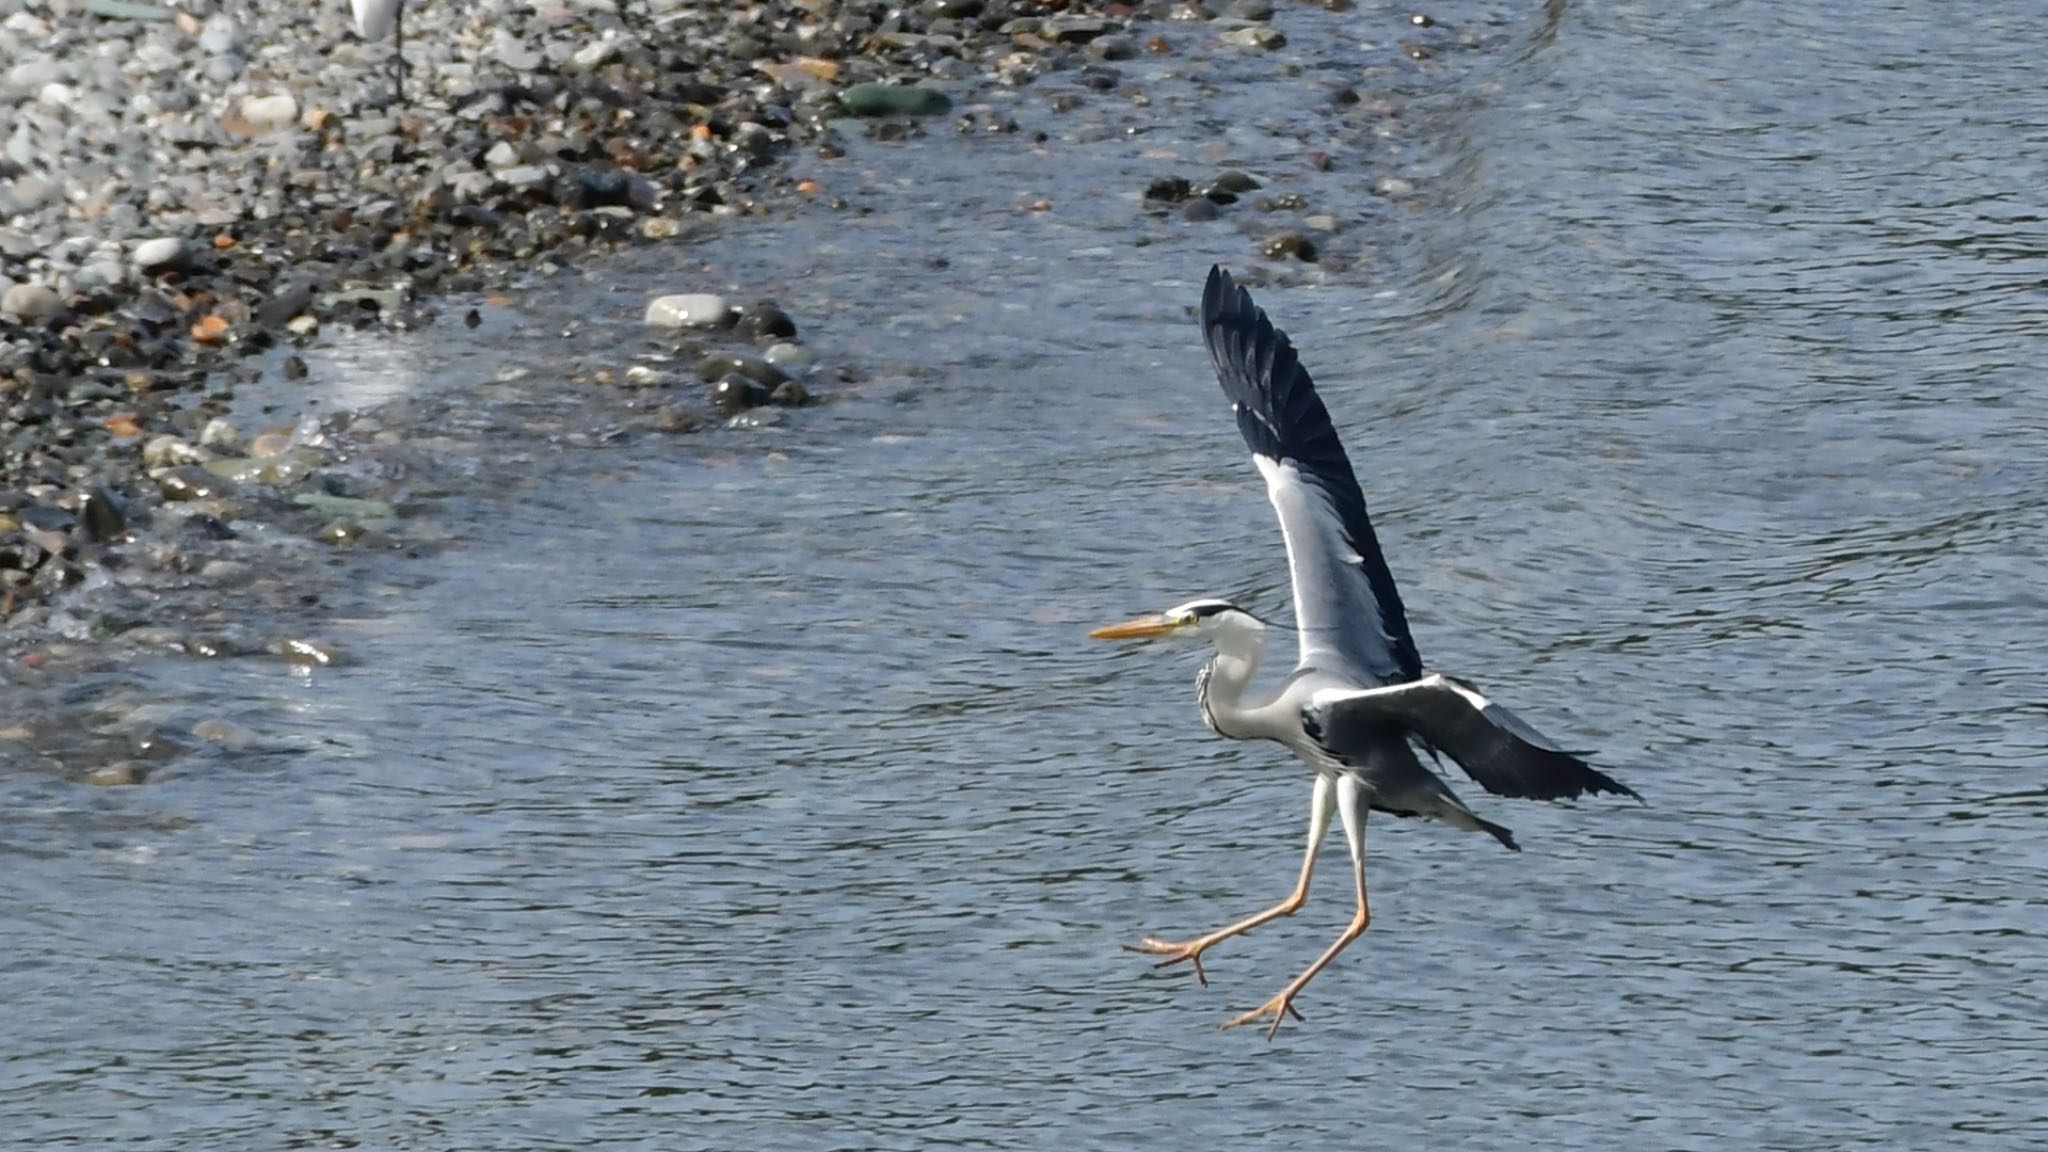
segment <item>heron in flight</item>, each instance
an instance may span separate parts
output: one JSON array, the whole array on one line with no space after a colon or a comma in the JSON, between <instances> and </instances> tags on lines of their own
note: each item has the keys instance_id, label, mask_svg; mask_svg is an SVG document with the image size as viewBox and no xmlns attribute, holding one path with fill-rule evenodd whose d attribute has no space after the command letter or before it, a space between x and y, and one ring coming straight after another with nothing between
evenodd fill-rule
<instances>
[{"instance_id":1,"label":"heron in flight","mask_svg":"<svg viewBox=\"0 0 2048 1152\"><path fill-rule=\"evenodd\" d=\"M1297 911L1305 902L1320 842L1334 813L1340 817L1351 855L1357 909L1347 927L1317 959L1262 1006L1225 1022L1225 1029L1271 1019L1271 1038L1307 984L1368 927L1370 916L1363 860L1363 834L1369 811L1432 818L1458 828L1488 833L1507 849L1520 851L1511 830L1477 816L1415 752L1447 755L1489 793L1549 801L1602 792L1640 798L1634 791L1555 744L1466 681L1424 670L1395 583L1376 540L1362 493L1327 411L1288 338L1222 269L1211 267L1199 315L1209 355L1278 516L1291 569L1298 656L1294 670L1274 691L1250 692L1269 624L1225 599L1206 598L1089 633L1104 640L1188 633L1211 640L1216 652L1197 674L1198 702L1207 726L1225 738L1274 740L1294 751L1314 772L1306 851L1293 892L1272 907L1187 942L1148 938L1130 950L1165 956L1159 966L1187 962L1206 985L1200 957L1215 944Z\"/></svg>"}]
</instances>

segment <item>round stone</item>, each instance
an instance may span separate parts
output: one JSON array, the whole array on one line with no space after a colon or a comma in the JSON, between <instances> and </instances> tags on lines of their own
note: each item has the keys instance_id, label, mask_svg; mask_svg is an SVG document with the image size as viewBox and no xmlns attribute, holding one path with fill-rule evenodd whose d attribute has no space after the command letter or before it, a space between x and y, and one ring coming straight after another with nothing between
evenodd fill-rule
<instances>
[{"instance_id":1,"label":"round stone","mask_svg":"<svg viewBox=\"0 0 2048 1152\"><path fill-rule=\"evenodd\" d=\"M187 255L185 244L181 239L174 237L160 237L136 244L132 254L133 263L137 269L145 273L153 273L175 269L183 265Z\"/></svg>"},{"instance_id":2,"label":"round stone","mask_svg":"<svg viewBox=\"0 0 2048 1152\"><path fill-rule=\"evenodd\" d=\"M0 300L0 311L25 322L41 322L49 319L62 310L63 302L55 291L42 284L25 283L13 285Z\"/></svg>"}]
</instances>

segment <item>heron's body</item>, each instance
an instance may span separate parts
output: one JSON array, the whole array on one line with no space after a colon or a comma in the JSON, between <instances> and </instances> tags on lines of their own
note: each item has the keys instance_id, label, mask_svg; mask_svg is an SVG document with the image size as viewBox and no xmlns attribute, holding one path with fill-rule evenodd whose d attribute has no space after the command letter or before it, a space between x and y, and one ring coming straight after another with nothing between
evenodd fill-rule
<instances>
[{"instance_id":1,"label":"heron's body","mask_svg":"<svg viewBox=\"0 0 2048 1152\"><path fill-rule=\"evenodd\" d=\"M1358 779L1367 808L1395 815L1431 817L1464 829L1488 831L1509 848L1516 848L1511 831L1474 815L1417 756L1406 732L1393 725L1376 734L1366 734L1337 751L1305 728L1302 718L1313 707L1318 693L1346 693L1361 687L1347 671L1331 671L1311 664L1298 667L1274 689L1262 692L1253 687L1264 646L1263 625L1241 611L1213 636L1219 649L1198 675L1198 701L1207 725L1218 734L1233 739L1274 741L1287 747L1318 775L1348 775Z\"/></svg>"},{"instance_id":2,"label":"heron's body","mask_svg":"<svg viewBox=\"0 0 2048 1152\"><path fill-rule=\"evenodd\" d=\"M1201 953L1222 940L1298 910L1305 901L1317 850L1333 814L1341 817L1353 863L1356 911L1349 927L1311 966L1262 1007L1230 1021L1225 1027L1270 1017L1274 1031L1301 989L1370 923L1363 864L1363 832L1369 811L1435 819L1461 829L1487 832L1508 849L1519 850L1511 831L1476 815L1416 754L1417 745L1450 757L1488 791L1507 796L1551 800L1605 792L1635 796L1634 792L1550 741L1466 682L1424 671L1395 583L1380 551L1361 490L1326 409L1287 338L1220 269L1212 268L1202 301L1201 322L1213 365L1281 523L1290 564L1298 643L1297 666L1276 688L1254 688L1267 625L1230 602L1207 598L1091 634L1106 639L1193 631L1210 638L1217 650L1196 679L1204 722L1221 736L1282 743L1314 772L1308 844L1295 891L1269 909L1190 942L1146 941L1140 950L1166 955L1162 963L1191 962L1202 978Z\"/></svg>"}]
</instances>

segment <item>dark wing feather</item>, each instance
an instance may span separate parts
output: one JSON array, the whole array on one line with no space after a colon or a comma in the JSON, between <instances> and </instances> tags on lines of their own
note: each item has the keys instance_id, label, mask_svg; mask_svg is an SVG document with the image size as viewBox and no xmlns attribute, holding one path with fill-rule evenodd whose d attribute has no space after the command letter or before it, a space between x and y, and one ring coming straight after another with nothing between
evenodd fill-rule
<instances>
[{"instance_id":1,"label":"dark wing feather","mask_svg":"<svg viewBox=\"0 0 2048 1152\"><path fill-rule=\"evenodd\" d=\"M1392 726L1429 743L1453 759L1488 792L1509 797L1549 800L1571 798L1586 794L1610 793L1642 799L1636 792L1589 765L1576 754L1561 749L1502 706L1492 702L1470 686L1437 673L1412 683L1354 692L1327 691L1316 694L1304 711L1305 723L1326 747L1337 750L1381 736Z\"/></svg>"},{"instance_id":2,"label":"dark wing feather","mask_svg":"<svg viewBox=\"0 0 2048 1152\"><path fill-rule=\"evenodd\" d=\"M1387 568L1359 485L1327 411L1288 338L1219 267L1211 267L1200 312L1205 340L1222 389L1232 402L1240 432L1264 474L1288 544L1303 662L1345 662L1377 684L1411 680L1421 676L1422 666L1392 573Z\"/></svg>"}]
</instances>

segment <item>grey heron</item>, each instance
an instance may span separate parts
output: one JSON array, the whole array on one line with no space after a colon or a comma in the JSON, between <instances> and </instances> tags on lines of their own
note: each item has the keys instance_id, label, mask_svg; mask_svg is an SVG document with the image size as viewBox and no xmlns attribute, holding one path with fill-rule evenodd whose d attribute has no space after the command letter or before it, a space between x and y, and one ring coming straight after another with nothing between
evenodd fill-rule
<instances>
[{"instance_id":1,"label":"grey heron","mask_svg":"<svg viewBox=\"0 0 2048 1152\"><path fill-rule=\"evenodd\" d=\"M1334 813L1340 817L1351 855L1356 904L1352 920L1332 944L1263 1006L1226 1021L1225 1029L1271 1018L1271 1038L1304 987L1370 924L1362 839L1369 811L1435 819L1461 829L1486 832L1509 850L1520 851L1511 830L1477 816L1417 755L1415 746L1451 757L1480 787L1501 796L1553 800L1603 792L1640 798L1634 791L1545 737L1466 681L1423 669L1394 580L1383 558L1360 487L1324 405L1288 338L1221 268L1211 267L1199 316L1209 355L1280 521L1291 572L1298 654L1296 667L1275 690L1254 694L1250 688L1263 652L1267 622L1225 599L1203 598L1089 634L1106 640L1190 633L1211 640L1216 650L1197 675L1197 697L1206 725L1225 738L1275 741L1294 751L1314 773L1307 846L1294 890L1278 904L1187 942L1148 938L1128 949L1165 956L1159 966L1188 962L1205 985L1201 955L1222 941L1297 911L1306 901L1318 849Z\"/></svg>"}]
</instances>

